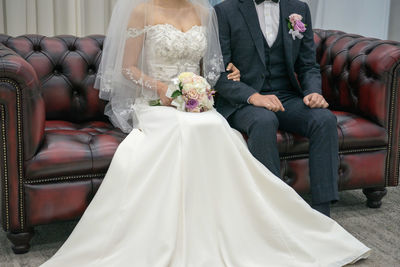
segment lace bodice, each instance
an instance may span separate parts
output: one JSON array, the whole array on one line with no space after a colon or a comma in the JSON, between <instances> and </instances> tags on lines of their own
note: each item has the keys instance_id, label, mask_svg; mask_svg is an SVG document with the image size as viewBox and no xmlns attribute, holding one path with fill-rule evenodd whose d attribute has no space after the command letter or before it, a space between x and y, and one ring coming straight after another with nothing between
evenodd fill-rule
<instances>
[{"instance_id":1,"label":"lace bodice","mask_svg":"<svg viewBox=\"0 0 400 267\"><path fill-rule=\"evenodd\" d=\"M159 24L155 25L147 26L139 32L135 29L129 29L128 35L133 37L144 32L145 32L145 43L144 50L147 68L146 72L153 78L161 81L168 82L182 72L187 71L200 74L200 61L205 52L207 44L204 27L200 26L194 26L186 32L183 32L169 24Z\"/></svg>"}]
</instances>

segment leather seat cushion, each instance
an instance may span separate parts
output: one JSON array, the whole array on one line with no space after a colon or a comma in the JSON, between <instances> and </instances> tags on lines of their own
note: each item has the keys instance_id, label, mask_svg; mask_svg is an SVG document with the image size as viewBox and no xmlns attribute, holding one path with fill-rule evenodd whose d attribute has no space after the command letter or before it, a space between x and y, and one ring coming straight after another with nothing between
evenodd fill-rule
<instances>
[{"instance_id":1,"label":"leather seat cushion","mask_svg":"<svg viewBox=\"0 0 400 267\"><path fill-rule=\"evenodd\" d=\"M27 162L25 171L27 180L39 180L49 178L105 173L120 142L127 136L119 130L114 128L111 124L104 122L91 122L83 124L76 124L64 121L47 121L46 124L44 141L39 151L32 159ZM387 146L387 133L384 128L368 120L351 113L335 111L338 121L339 146L341 151L349 151L370 148L377 148ZM279 149L281 156L292 156L308 154L308 148L309 144L308 139L298 135L285 132L279 131L277 136Z\"/></svg>"},{"instance_id":2,"label":"leather seat cushion","mask_svg":"<svg viewBox=\"0 0 400 267\"><path fill-rule=\"evenodd\" d=\"M105 173L118 146L126 135L119 130L113 127L110 123L97 121L80 124L76 124L64 121L47 121L45 127L44 140L35 156L25 164L25 176L27 180L39 180L49 178Z\"/></svg>"},{"instance_id":3,"label":"leather seat cushion","mask_svg":"<svg viewBox=\"0 0 400 267\"><path fill-rule=\"evenodd\" d=\"M372 148L377 148L386 146L388 142L387 131L381 126L366 119L351 113L340 111L333 111L337 118L338 126L339 150L351 153L352 150L356 150ZM280 154L284 156L304 154L308 154L309 143L307 138L294 134L279 131L278 136L278 143Z\"/></svg>"}]
</instances>

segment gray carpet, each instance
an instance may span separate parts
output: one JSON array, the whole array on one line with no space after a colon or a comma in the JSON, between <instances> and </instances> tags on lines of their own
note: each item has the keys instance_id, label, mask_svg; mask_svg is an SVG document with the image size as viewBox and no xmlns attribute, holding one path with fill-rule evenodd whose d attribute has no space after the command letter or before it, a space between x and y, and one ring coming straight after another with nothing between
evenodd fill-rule
<instances>
[{"instance_id":1,"label":"gray carpet","mask_svg":"<svg viewBox=\"0 0 400 267\"><path fill-rule=\"evenodd\" d=\"M360 190L348 191L340 193L341 201L332 207L332 217L346 229L373 250L369 259L359 262L354 266L383 267L400 267L400 187L388 189L388 194L384 199L384 203L381 209L370 209L365 206L365 198ZM36 229L36 234L32 242L32 249L28 254L20 255L14 255L11 250L8 241L4 232L0 231L0 267L38 266L52 256L66 239L74 227L77 222L67 222L38 227Z\"/></svg>"}]
</instances>

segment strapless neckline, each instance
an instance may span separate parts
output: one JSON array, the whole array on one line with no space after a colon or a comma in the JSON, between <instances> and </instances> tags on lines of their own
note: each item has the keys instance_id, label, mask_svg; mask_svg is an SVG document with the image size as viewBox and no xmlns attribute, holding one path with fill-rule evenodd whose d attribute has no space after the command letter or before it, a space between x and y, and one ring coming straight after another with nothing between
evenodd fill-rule
<instances>
[{"instance_id":1,"label":"strapless neckline","mask_svg":"<svg viewBox=\"0 0 400 267\"><path fill-rule=\"evenodd\" d=\"M145 28L146 29L161 27L166 27L168 28L176 31L183 34L186 34L196 29L201 29L204 27L200 25L193 25L192 27L185 31L183 31L179 29L173 25L168 23L162 23L160 24L146 25Z\"/></svg>"}]
</instances>

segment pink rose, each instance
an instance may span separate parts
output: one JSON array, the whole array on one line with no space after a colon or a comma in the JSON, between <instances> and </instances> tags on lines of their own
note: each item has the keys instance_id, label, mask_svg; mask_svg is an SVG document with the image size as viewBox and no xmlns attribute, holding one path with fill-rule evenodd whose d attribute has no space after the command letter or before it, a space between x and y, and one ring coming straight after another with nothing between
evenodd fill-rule
<instances>
[{"instance_id":1,"label":"pink rose","mask_svg":"<svg viewBox=\"0 0 400 267\"><path fill-rule=\"evenodd\" d=\"M188 91L185 94L188 98L193 99L197 99L195 100L199 99L199 95L197 91L194 89L192 89Z\"/></svg>"},{"instance_id":2,"label":"pink rose","mask_svg":"<svg viewBox=\"0 0 400 267\"><path fill-rule=\"evenodd\" d=\"M303 22L299 20L297 20L294 25L293 27L295 31L301 32L305 32L306 30L306 28Z\"/></svg>"},{"instance_id":3,"label":"pink rose","mask_svg":"<svg viewBox=\"0 0 400 267\"><path fill-rule=\"evenodd\" d=\"M290 14L289 19L292 25L294 25L296 21L300 21L304 18L300 15L295 13L291 15Z\"/></svg>"}]
</instances>

